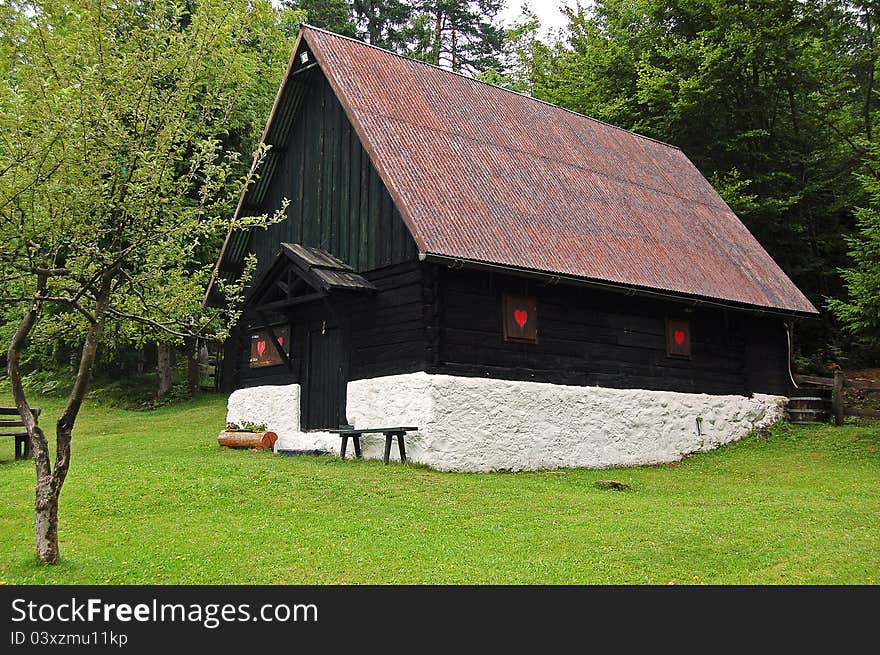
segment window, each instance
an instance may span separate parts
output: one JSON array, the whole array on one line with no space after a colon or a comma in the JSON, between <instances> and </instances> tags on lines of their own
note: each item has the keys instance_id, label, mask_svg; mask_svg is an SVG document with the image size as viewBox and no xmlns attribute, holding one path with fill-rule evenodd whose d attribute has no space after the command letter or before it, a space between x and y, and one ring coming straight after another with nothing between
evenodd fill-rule
<instances>
[{"instance_id":1,"label":"window","mask_svg":"<svg viewBox=\"0 0 880 655\"><path fill-rule=\"evenodd\" d=\"M270 328L253 331L250 336L250 368L257 368L280 365L287 361L290 351L290 326L275 326ZM273 334L278 343L277 348L272 342Z\"/></svg>"},{"instance_id":2,"label":"window","mask_svg":"<svg viewBox=\"0 0 880 655\"><path fill-rule=\"evenodd\" d=\"M535 296L528 296L505 293L502 297L503 327L505 341L537 343L537 323L536 300Z\"/></svg>"},{"instance_id":3,"label":"window","mask_svg":"<svg viewBox=\"0 0 880 655\"><path fill-rule=\"evenodd\" d=\"M667 355L671 357L691 358L691 332L690 321L686 319L666 318L666 333Z\"/></svg>"}]
</instances>

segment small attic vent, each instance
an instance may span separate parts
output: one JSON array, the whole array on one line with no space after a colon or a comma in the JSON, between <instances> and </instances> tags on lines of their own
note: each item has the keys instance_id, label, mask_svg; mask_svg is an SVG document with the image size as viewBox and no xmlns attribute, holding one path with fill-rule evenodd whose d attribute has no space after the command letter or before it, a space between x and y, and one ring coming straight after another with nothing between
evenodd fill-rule
<instances>
[{"instance_id":1,"label":"small attic vent","mask_svg":"<svg viewBox=\"0 0 880 655\"><path fill-rule=\"evenodd\" d=\"M300 53L300 57L301 65L306 65L309 61L309 55L308 51L304 51Z\"/></svg>"}]
</instances>

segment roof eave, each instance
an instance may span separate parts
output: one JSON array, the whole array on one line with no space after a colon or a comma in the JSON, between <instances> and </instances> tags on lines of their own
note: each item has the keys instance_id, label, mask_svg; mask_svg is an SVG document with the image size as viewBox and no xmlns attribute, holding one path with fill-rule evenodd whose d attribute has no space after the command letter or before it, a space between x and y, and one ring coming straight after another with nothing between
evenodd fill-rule
<instances>
[{"instance_id":1,"label":"roof eave","mask_svg":"<svg viewBox=\"0 0 880 655\"><path fill-rule=\"evenodd\" d=\"M429 252L419 254L419 260L449 265L454 268L466 268L496 272L539 279L551 284L559 283L600 289L632 296L639 296L679 302L697 307L713 307L750 313L802 319L819 319L818 309L811 312L777 307L753 305L732 300L693 295L666 290L630 285L592 278L514 266Z\"/></svg>"}]
</instances>

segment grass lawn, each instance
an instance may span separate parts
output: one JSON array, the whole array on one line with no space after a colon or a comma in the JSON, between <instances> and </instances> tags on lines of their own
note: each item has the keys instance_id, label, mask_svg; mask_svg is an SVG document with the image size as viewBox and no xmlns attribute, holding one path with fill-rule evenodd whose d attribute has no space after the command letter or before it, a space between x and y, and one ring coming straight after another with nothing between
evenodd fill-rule
<instances>
[{"instance_id":1,"label":"grass lawn","mask_svg":"<svg viewBox=\"0 0 880 655\"><path fill-rule=\"evenodd\" d=\"M570 470L534 473L444 474L420 466L339 460L331 456L283 457L255 451L232 451L219 448L215 438L224 418L224 397L208 397L186 405L140 413L87 404L76 429L71 471L62 493L60 534L63 564L39 566L32 556L33 463L13 461L11 439L0 439L0 582L18 583L681 583L876 583L880 574L880 424L867 422L845 426L777 427L769 439L752 438L674 465L600 471ZM610 478L628 482L635 491L618 492L594 488L593 481ZM43 399L43 425L52 426L61 402Z\"/></svg>"}]
</instances>

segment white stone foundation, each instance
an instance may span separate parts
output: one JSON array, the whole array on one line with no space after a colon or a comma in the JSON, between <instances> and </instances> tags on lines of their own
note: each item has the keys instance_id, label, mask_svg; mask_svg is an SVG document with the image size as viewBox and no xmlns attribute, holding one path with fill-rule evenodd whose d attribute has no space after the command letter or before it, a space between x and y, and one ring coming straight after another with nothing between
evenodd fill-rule
<instances>
[{"instance_id":1,"label":"white stone foundation","mask_svg":"<svg viewBox=\"0 0 880 655\"><path fill-rule=\"evenodd\" d=\"M260 386L236 390L229 398L227 406L227 422L251 421L257 423L266 423L267 429L279 435L274 450L303 451L323 450L330 452L339 450L340 440L337 436L326 432L301 432L300 427L300 384L276 386Z\"/></svg>"},{"instance_id":2,"label":"white stone foundation","mask_svg":"<svg viewBox=\"0 0 880 655\"><path fill-rule=\"evenodd\" d=\"M541 383L414 373L349 382L347 394L347 419L357 427L412 425L421 428L406 438L408 458L440 470L465 471L524 470L581 467L626 466L674 462L693 452L706 451L742 438L752 429L767 426L783 418L786 397L755 394L752 398L657 391L570 386ZM257 387L236 391L229 399L228 419L264 422L279 435L276 450L322 450L338 452L341 439L329 433L299 431L299 385ZM365 457L381 458L385 439L381 434L362 437ZM392 458L397 458L397 444L392 447Z\"/></svg>"}]
</instances>

